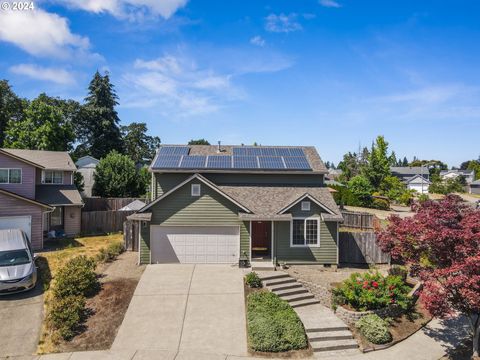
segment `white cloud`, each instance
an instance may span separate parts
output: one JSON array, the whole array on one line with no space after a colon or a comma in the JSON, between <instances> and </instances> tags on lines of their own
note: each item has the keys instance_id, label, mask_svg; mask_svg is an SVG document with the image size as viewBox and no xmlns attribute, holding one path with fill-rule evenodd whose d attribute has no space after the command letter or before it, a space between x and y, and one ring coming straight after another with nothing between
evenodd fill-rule
<instances>
[{"instance_id":1,"label":"white cloud","mask_svg":"<svg viewBox=\"0 0 480 360\"><path fill-rule=\"evenodd\" d=\"M69 25L67 19L56 14L51 13L38 9L27 11L0 11L0 40L11 43L21 48L30 54L37 56L43 56L66 57L76 51L86 52L89 47L89 42L88 38L75 34L70 31Z\"/></svg>"},{"instance_id":2,"label":"white cloud","mask_svg":"<svg viewBox=\"0 0 480 360\"><path fill-rule=\"evenodd\" d=\"M265 46L265 40L260 36L255 36L250 39L250 43L254 45L262 47Z\"/></svg>"},{"instance_id":3,"label":"white cloud","mask_svg":"<svg viewBox=\"0 0 480 360\"><path fill-rule=\"evenodd\" d=\"M336 1L332 0L331 0L319 0L319 2L322 6L327 7L338 8L342 6Z\"/></svg>"},{"instance_id":4,"label":"white cloud","mask_svg":"<svg viewBox=\"0 0 480 360\"><path fill-rule=\"evenodd\" d=\"M160 16L168 20L177 10L183 7L187 4L188 0L52 0L59 3L63 3L70 7L94 13L108 13L115 17L123 19L138 20L150 14L156 16Z\"/></svg>"},{"instance_id":5,"label":"white cloud","mask_svg":"<svg viewBox=\"0 0 480 360\"><path fill-rule=\"evenodd\" d=\"M75 82L74 76L66 70L61 68L43 67L33 64L19 64L9 68L9 71L15 74L22 75L38 80L53 82L58 84L65 85L74 84Z\"/></svg>"},{"instance_id":6,"label":"white cloud","mask_svg":"<svg viewBox=\"0 0 480 360\"><path fill-rule=\"evenodd\" d=\"M302 28L301 24L297 20L299 15L293 13L286 15L282 13L278 15L272 14L266 17L265 29L270 32L287 33L301 30Z\"/></svg>"}]
</instances>

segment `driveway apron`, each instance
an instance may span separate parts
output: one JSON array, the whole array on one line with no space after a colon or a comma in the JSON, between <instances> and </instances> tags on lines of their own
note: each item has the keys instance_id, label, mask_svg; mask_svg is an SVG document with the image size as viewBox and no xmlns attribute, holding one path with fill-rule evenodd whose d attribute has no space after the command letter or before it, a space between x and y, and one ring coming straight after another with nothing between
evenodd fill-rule
<instances>
[{"instance_id":1,"label":"driveway apron","mask_svg":"<svg viewBox=\"0 0 480 360\"><path fill-rule=\"evenodd\" d=\"M41 286L39 281L35 289L30 291L13 295L1 296L0 299L0 357L30 355L35 353L37 348L43 317L43 298Z\"/></svg>"},{"instance_id":2,"label":"driveway apron","mask_svg":"<svg viewBox=\"0 0 480 360\"><path fill-rule=\"evenodd\" d=\"M113 345L111 349L164 350L178 352L179 354L191 352L242 356L247 354L247 347L243 290L243 272L236 267L227 265L162 264L164 265L149 265L142 276Z\"/></svg>"}]
</instances>

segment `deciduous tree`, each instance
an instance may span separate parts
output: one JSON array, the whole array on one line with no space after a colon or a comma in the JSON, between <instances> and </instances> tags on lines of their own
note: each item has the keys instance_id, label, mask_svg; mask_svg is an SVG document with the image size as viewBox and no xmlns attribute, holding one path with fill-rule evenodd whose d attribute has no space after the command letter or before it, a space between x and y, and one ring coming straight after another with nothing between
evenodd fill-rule
<instances>
[{"instance_id":1,"label":"deciduous tree","mask_svg":"<svg viewBox=\"0 0 480 360\"><path fill-rule=\"evenodd\" d=\"M13 91L7 80L0 80L0 147L3 147L3 143L4 141L7 128L10 122L13 123L22 119L23 115L24 108L28 105L28 102L19 98Z\"/></svg>"},{"instance_id":2,"label":"deciduous tree","mask_svg":"<svg viewBox=\"0 0 480 360\"><path fill-rule=\"evenodd\" d=\"M152 160L155 155L156 150L160 144L160 138L156 136L151 136L147 135L147 125L144 123L136 123L134 122L127 126L122 126L121 129L124 144L125 154L129 156L137 164L144 164Z\"/></svg>"},{"instance_id":3,"label":"deciduous tree","mask_svg":"<svg viewBox=\"0 0 480 360\"><path fill-rule=\"evenodd\" d=\"M420 296L423 302L432 315L440 317L445 317L457 312L463 313L470 318L473 332L473 346L474 356L479 356L480 338L480 210L475 210L471 207L463 203L461 198L455 195L448 195L442 200L436 202L430 200L414 205L413 209L416 213L413 217L402 219L396 215L390 216L389 223L386 229L378 233L378 242L383 250L390 253L393 259L401 261L410 266L413 274L419 276L425 284Z\"/></svg>"}]
</instances>

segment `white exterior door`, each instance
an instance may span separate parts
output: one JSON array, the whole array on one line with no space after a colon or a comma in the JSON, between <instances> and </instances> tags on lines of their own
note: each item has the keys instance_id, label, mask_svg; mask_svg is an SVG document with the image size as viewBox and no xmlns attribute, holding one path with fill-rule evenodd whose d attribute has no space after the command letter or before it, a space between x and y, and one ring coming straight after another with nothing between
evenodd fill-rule
<instances>
[{"instance_id":1,"label":"white exterior door","mask_svg":"<svg viewBox=\"0 0 480 360\"><path fill-rule=\"evenodd\" d=\"M0 230L9 229L19 229L23 231L31 242L31 216L12 216L10 217L0 217Z\"/></svg>"},{"instance_id":2,"label":"white exterior door","mask_svg":"<svg viewBox=\"0 0 480 360\"><path fill-rule=\"evenodd\" d=\"M150 242L151 246L151 263L236 263L239 259L240 239L239 226L151 226Z\"/></svg>"}]
</instances>

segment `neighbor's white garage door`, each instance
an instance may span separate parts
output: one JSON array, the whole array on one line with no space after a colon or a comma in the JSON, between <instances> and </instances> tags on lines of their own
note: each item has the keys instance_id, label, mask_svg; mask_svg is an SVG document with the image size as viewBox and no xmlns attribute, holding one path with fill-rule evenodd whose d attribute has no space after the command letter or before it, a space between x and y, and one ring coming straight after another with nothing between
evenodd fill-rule
<instances>
[{"instance_id":1,"label":"neighbor's white garage door","mask_svg":"<svg viewBox=\"0 0 480 360\"><path fill-rule=\"evenodd\" d=\"M31 239L31 217L29 216L13 216L9 217L0 217L0 228L1 230L6 229L20 229L24 231L30 241Z\"/></svg>"},{"instance_id":2,"label":"neighbor's white garage door","mask_svg":"<svg viewBox=\"0 0 480 360\"><path fill-rule=\"evenodd\" d=\"M239 260L240 237L239 226L151 226L151 263L235 263Z\"/></svg>"}]
</instances>

